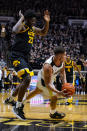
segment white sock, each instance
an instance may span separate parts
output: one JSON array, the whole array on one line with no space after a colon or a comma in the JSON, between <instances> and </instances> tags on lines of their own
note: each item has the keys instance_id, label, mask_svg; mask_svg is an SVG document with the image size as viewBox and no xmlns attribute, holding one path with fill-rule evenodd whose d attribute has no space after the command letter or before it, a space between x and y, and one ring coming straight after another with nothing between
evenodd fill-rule
<instances>
[{"instance_id":1,"label":"white sock","mask_svg":"<svg viewBox=\"0 0 87 131\"><path fill-rule=\"evenodd\" d=\"M16 105L16 109L17 108L22 106L22 102L17 101Z\"/></svg>"},{"instance_id":2,"label":"white sock","mask_svg":"<svg viewBox=\"0 0 87 131\"><path fill-rule=\"evenodd\" d=\"M53 114L56 112L56 109L52 110L50 110L50 113Z\"/></svg>"},{"instance_id":3,"label":"white sock","mask_svg":"<svg viewBox=\"0 0 87 131\"><path fill-rule=\"evenodd\" d=\"M25 104L27 102L26 99L23 99L23 104Z\"/></svg>"},{"instance_id":4,"label":"white sock","mask_svg":"<svg viewBox=\"0 0 87 131\"><path fill-rule=\"evenodd\" d=\"M11 97L14 91L13 88L11 91Z\"/></svg>"}]
</instances>

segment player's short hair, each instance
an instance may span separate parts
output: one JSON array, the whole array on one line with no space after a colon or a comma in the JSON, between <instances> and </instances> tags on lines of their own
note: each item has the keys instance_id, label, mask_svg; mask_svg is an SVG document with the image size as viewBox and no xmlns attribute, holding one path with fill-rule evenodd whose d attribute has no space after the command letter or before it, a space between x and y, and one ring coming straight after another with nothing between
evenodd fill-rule
<instances>
[{"instance_id":1,"label":"player's short hair","mask_svg":"<svg viewBox=\"0 0 87 131\"><path fill-rule=\"evenodd\" d=\"M54 54L56 55L60 54L64 54L65 53L65 49L62 47L58 46L55 50L54 48Z\"/></svg>"},{"instance_id":2,"label":"player's short hair","mask_svg":"<svg viewBox=\"0 0 87 131\"><path fill-rule=\"evenodd\" d=\"M36 15L36 14L34 10L29 9L25 11L24 16L25 19L30 19L37 16Z\"/></svg>"}]
</instances>

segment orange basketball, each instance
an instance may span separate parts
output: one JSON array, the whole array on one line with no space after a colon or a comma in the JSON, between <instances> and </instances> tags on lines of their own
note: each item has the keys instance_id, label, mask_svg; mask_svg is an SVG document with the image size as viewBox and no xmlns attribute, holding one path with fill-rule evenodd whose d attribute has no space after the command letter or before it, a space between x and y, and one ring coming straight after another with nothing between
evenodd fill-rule
<instances>
[{"instance_id":1,"label":"orange basketball","mask_svg":"<svg viewBox=\"0 0 87 131\"><path fill-rule=\"evenodd\" d=\"M73 85L74 84L68 83L66 83L62 85L62 90L66 89L65 93L70 93L68 94L72 96L73 94L74 96L75 90L75 89Z\"/></svg>"}]
</instances>

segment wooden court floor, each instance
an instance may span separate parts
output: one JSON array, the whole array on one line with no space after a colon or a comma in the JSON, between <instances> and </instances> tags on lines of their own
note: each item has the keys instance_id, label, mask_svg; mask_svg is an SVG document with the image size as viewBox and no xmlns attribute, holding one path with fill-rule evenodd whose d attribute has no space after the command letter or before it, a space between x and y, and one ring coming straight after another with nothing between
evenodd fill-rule
<instances>
[{"instance_id":1,"label":"wooden court floor","mask_svg":"<svg viewBox=\"0 0 87 131\"><path fill-rule=\"evenodd\" d=\"M12 111L12 107L3 104L4 100L9 96L9 93L0 93L0 131L75 131L80 130L80 131L84 130L87 131L87 95L84 96L80 95L75 95L73 99L73 103L70 105L65 105L65 101L67 101L63 98L60 98L58 99L57 108L58 111L63 112L66 114L66 117L60 120L54 120L49 117L49 112L50 108L49 104L49 100L45 99L40 95L37 96L30 100L30 102L27 102L25 105L24 111L27 118L27 120L25 121L21 121L17 119L14 115Z\"/></svg>"}]
</instances>

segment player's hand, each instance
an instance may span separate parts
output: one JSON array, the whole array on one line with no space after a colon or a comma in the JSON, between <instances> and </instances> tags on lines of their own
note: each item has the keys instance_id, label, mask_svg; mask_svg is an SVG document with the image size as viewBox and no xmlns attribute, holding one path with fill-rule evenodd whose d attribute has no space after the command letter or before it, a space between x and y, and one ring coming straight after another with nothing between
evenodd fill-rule
<instances>
[{"instance_id":1,"label":"player's hand","mask_svg":"<svg viewBox=\"0 0 87 131\"><path fill-rule=\"evenodd\" d=\"M22 18L24 18L24 16L21 11L20 9L19 13L19 17Z\"/></svg>"},{"instance_id":2,"label":"player's hand","mask_svg":"<svg viewBox=\"0 0 87 131\"><path fill-rule=\"evenodd\" d=\"M51 21L50 20L50 16L48 10L44 11L44 20L47 22Z\"/></svg>"},{"instance_id":3,"label":"player's hand","mask_svg":"<svg viewBox=\"0 0 87 131\"><path fill-rule=\"evenodd\" d=\"M70 92L66 93L66 89L65 89L61 91L60 90L59 94L65 97L70 97L69 93Z\"/></svg>"}]
</instances>

